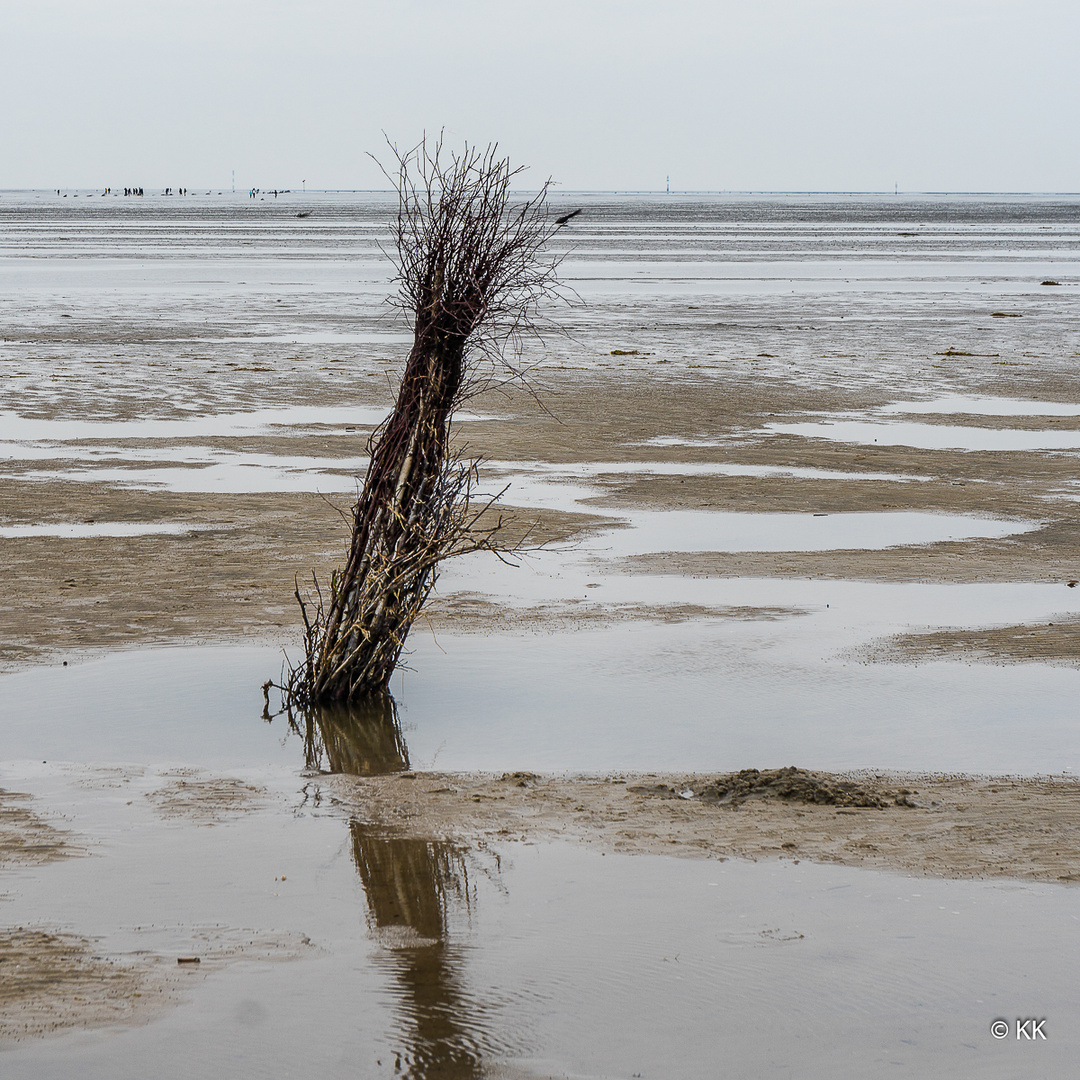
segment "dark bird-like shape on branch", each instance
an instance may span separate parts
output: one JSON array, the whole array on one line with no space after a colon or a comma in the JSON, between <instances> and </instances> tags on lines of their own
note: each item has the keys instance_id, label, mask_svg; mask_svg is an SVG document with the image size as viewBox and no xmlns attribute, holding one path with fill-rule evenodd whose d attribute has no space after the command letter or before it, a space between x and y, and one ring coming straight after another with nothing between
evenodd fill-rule
<instances>
[{"instance_id":1,"label":"dark bird-like shape on branch","mask_svg":"<svg viewBox=\"0 0 1080 1080\"><path fill-rule=\"evenodd\" d=\"M560 227L567 225L571 219L582 213L582 207L575 210L556 219L555 224Z\"/></svg>"}]
</instances>

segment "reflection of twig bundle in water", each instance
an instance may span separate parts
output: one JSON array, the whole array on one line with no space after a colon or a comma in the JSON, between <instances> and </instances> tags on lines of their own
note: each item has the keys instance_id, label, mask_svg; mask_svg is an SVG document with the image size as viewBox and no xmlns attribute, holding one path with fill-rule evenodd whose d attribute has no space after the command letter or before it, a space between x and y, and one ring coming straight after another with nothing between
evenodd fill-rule
<instances>
[{"instance_id":1,"label":"reflection of twig bundle in water","mask_svg":"<svg viewBox=\"0 0 1080 1080\"><path fill-rule=\"evenodd\" d=\"M371 439L369 468L352 516L352 537L347 562L332 577L327 597L315 579L313 596L305 598L297 591L305 626L306 661L291 672L285 694L295 704L354 700L386 689L411 626L434 585L438 563L454 554L495 548L501 520L485 525L480 519L494 500L475 510L476 464L449 449L449 427L454 408L493 379L495 367L476 364L485 359L516 373L523 336L537 331L539 301L556 294L557 258L544 257L541 250L559 226L548 219L545 185L537 197L511 204L510 184L519 172L490 148L449 155L424 143L406 154L396 151L399 210L393 228L399 294L396 304L412 321L414 338L393 413Z\"/></svg>"},{"instance_id":2,"label":"reflection of twig bundle in water","mask_svg":"<svg viewBox=\"0 0 1080 1080\"><path fill-rule=\"evenodd\" d=\"M325 768L329 772L365 776L380 775L409 770L408 750L401 731L395 700L388 694L380 694L351 705L314 706L302 711L303 729L293 716L289 723L304 739L306 769L321 771Z\"/></svg>"},{"instance_id":3,"label":"reflection of twig bundle in water","mask_svg":"<svg viewBox=\"0 0 1080 1080\"><path fill-rule=\"evenodd\" d=\"M402 991L402 1011L411 1029L403 1059L408 1077L470 1080L481 1075L483 1048L480 1041L481 1024L477 1004L463 989L459 954L446 942L447 902L450 895L468 903L469 885L464 856L449 845L417 839L378 835L357 821L350 822L353 857L365 889L371 925L380 930L396 929L411 930L416 936L412 941L398 942L387 957Z\"/></svg>"},{"instance_id":4,"label":"reflection of twig bundle in water","mask_svg":"<svg viewBox=\"0 0 1080 1080\"><path fill-rule=\"evenodd\" d=\"M447 844L421 839L380 835L355 820L350 823L353 857L364 886L372 924L379 928L401 927L413 930L422 938L437 941L445 937L447 901L450 896L467 903L469 892L468 870L463 854Z\"/></svg>"}]
</instances>

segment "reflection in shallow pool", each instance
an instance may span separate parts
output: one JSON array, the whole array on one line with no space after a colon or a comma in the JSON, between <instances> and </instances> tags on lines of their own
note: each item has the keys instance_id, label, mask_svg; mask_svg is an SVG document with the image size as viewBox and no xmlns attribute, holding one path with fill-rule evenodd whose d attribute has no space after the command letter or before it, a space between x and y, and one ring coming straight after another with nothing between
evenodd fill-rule
<instances>
[{"instance_id":1,"label":"reflection in shallow pool","mask_svg":"<svg viewBox=\"0 0 1080 1080\"><path fill-rule=\"evenodd\" d=\"M291 731L302 739L304 748L304 767L310 772L343 773L358 776L376 776L409 770L408 750L401 729L396 701L389 694L381 694L357 703L316 706L295 713L288 711L281 715ZM263 719L272 720L267 709Z\"/></svg>"},{"instance_id":2,"label":"reflection in shallow pool","mask_svg":"<svg viewBox=\"0 0 1080 1080\"><path fill-rule=\"evenodd\" d=\"M452 904L469 912L473 895L465 854L445 842L391 836L353 819L349 825L353 860L363 885L370 928L383 949L374 957L375 965L387 973L394 984L395 1022L385 1038L395 1049L395 1071L416 1080L469 1080L481 1076L484 1059L506 1053L507 1047L498 1043L498 1023L468 984L465 954L449 933L449 908Z\"/></svg>"},{"instance_id":3,"label":"reflection in shallow pool","mask_svg":"<svg viewBox=\"0 0 1080 1080\"><path fill-rule=\"evenodd\" d=\"M1041 664L868 663L858 657L859 647L888 636L929 627L1010 625L1075 618L1080 597L1063 584L929 585L814 580L638 577L600 572L586 561L569 569L552 553L550 567L538 558L519 569L465 565L446 571L445 590L478 588L508 609L554 599L568 605L643 604L642 617L576 627L570 610L562 633L432 634L420 627L409 639L412 657L393 682L407 753L390 726L367 730L349 747L345 736L360 729L352 720L326 721L318 729L324 756L315 767L373 772L406 761L414 768L561 771L625 769L719 770L791 764L828 769L877 767L1010 773L1080 771L1080 670ZM286 720L262 723L260 685L281 671L278 649L188 647L112 654L88 663L40 667L0 676L0 726L7 760L180 763L232 768L297 762L303 737L288 733ZM664 624L660 604L706 605L716 616Z\"/></svg>"},{"instance_id":4,"label":"reflection in shallow pool","mask_svg":"<svg viewBox=\"0 0 1080 1080\"><path fill-rule=\"evenodd\" d=\"M569 845L503 845L482 873L468 851L449 844L380 834L354 820L350 824L353 858L364 888L370 927L383 950L373 959L393 980L397 1014L390 1037L402 1075L418 1079L480 1077L490 1065L507 1059L527 1075L715 1077L718 1060L729 1077L834 1076L837 1039L851 1075L866 1075L884 1055L904 1076L1009 1076L1017 1058L1003 1054L990 1032L991 1021L1018 1008L1042 1017L1067 1016L1080 1001L1064 958L1080 941L1070 893L1061 887L938 881L789 861L757 864L606 855ZM1078 1040L1067 1028L1053 1052L1065 1063ZM1013 1005L1020 986L1026 1006Z\"/></svg>"},{"instance_id":5,"label":"reflection in shallow pool","mask_svg":"<svg viewBox=\"0 0 1080 1080\"><path fill-rule=\"evenodd\" d=\"M183 1001L146 1026L68 1035L4 1049L4 1078L86 1077L90 1080L184 1080L199 1075L318 1076L331 1080L477 1080L507 1067L518 1076L733 1078L832 1077L869 1076L885 1068L898 1076L1002 1080L1026 1074L1037 1051L1041 1076L1068 1076L1080 1047L1071 1019L1080 1008L1071 959L1080 947L1074 891L1059 885L936 880L797 861L720 861L620 855L567 844L502 843L485 849L377 831L343 806L297 807L297 796L212 830L179 820L164 830L140 811L141 792L159 778L135 776L120 794L91 773L37 772L36 784L98 836L94 859L77 859L8 877L8 919L78 926L108 955L148 947L170 957L224 926L246 926L245 938L273 932L310 939L298 959L273 964L244 960L187 979ZM1046 1017L1049 1039L1036 1047L993 1039L989 1024L1002 1015Z\"/></svg>"}]
</instances>

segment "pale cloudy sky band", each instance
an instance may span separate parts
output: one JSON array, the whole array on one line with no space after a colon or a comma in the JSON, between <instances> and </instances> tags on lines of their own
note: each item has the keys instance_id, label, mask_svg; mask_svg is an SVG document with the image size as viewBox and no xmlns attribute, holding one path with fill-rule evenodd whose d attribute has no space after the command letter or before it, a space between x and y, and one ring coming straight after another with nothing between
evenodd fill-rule
<instances>
[{"instance_id":1,"label":"pale cloudy sky band","mask_svg":"<svg viewBox=\"0 0 1080 1080\"><path fill-rule=\"evenodd\" d=\"M676 190L886 190L929 191L1080 191L1080 143L1072 136L1080 104L1080 6L1070 0L803 0L515 3L510 0L412 0L378 4L353 0L186 0L181 5L128 0L0 0L0 187L210 186L264 187L368 188L386 185L364 151L379 151L384 130L402 144L445 126L450 140L498 141L515 160L530 163L536 183L550 174L570 189L663 190L667 175Z\"/></svg>"}]
</instances>

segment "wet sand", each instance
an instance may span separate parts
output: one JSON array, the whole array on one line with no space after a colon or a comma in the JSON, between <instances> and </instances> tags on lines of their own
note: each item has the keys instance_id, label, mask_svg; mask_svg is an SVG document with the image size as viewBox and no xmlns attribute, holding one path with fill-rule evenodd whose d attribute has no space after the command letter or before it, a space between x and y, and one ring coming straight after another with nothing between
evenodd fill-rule
<instances>
[{"instance_id":1,"label":"wet sand","mask_svg":"<svg viewBox=\"0 0 1080 1080\"><path fill-rule=\"evenodd\" d=\"M1032 778L808 773L813 783L807 793L779 794L775 784L750 794L744 801L718 801L712 793L734 776L651 774L568 778L516 773L494 776L413 773L361 779L341 776L322 781L343 807L394 835L430 836L473 845L479 840L571 838L604 851L694 858L801 859L897 871L914 876L972 879L1010 878L1070 883L1080 881L1080 782L1075 778ZM829 791L840 786L859 793L846 799Z\"/></svg>"},{"instance_id":2,"label":"wet sand","mask_svg":"<svg viewBox=\"0 0 1080 1080\"><path fill-rule=\"evenodd\" d=\"M829 394L813 401L803 389L770 387L768 395L738 379L721 385L687 386L637 374L615 378L579 374L561 381L548 416L529 396L503 393L490 403L507 413L507 420L470 424L459 434L474 454L508 463L613 461L765 466L918 477L924 482L727 476L600 475L594 479L605 513L638 509L830 514L873 511L943 512L1038 522L1038 528L1011 537L869 550L810 552L657 553L627 557L623 567L629 573L724 577L780 577L927 582L1055 582L1063 585L1080 577L1080 504L1060 494L1073 490L1076 457L1072 454L951 452L796 441L759 434L763 419L799 415L829 405ZM297 640L294 576L307 583L313 569L325 578L345 549L348 495L307 493L225 494L140 490L109 484L19 479L18 463L0 488L0 518L10 525L58 522L177 522L192 526L186 535L72 539L9 538L1 541L14 586L0 601L0 666L118 646L183 640L222 641L241 636L284 643ZM528 547L587 537L612 520L589 514L589 499L572 511L514 506L513 485L505 496L506 542ZM451 631L482 626L488 613L480 599L474 609L461 597L436 597L427 613L434 627ZM638 445L658 433L692 439L708 416L711 428L737 441L716 447ZM1074 662L1078 648L1073 636L1060 633L1042 643L1038 657ZM355 439L320 437L320 453L356 453ZM538 620L578 617L576 610L534 612ZM51 469L80 463L59 448ZM267 450L266 442L244 438L237 449ZM302 437L289 440L290 454L311 449ZM596 428L593 409L619 422ZM593 621L605 617L601 596L589 614ZM906 639L895 644L898 655L914 648ZM997 653L1010 655L1008 640L1001 640ZM633 614L613 608L612 621Z\"/></svg>"},{"instance_id":3,"label":"wet sand","mask_svg":"<svg viewBox=\"0 0 1080 1080\"><path fill-rule=\"evenodd\" d=\"M327 822L348 823L378 940L404 964L446 937L444 891L481 859L521 858L512 852L568 841L598 855L647 857L661 855L702 862L821 863L927 878L1070 885L1080 879L1080 782L1072 778L1021 778L879 774L838 775L785 769L757 774L618 774L582 777L411 772L371 777L308 773L301 800ZM0 928L0 1042L9 1048L68 1030L144 1026L186 1002L217 973L309 959L334 948L334 940L286 929L277 917L275 929L243 930L219 924L171 931L172 948L162 947L162 928L126 928L133 945L119 950L64 926L30 923ZM141 800L165 827L191 830L200 850L230 821L275 822L273 797L250 781L192 770L174 771L144 782ZM42 818L44 807L19 792L0 791L0 868L43 867L50 861L93 858L103 841L84 826ZM260 888L309 894L312 876L292 868L296 858L283 845L272 858L275 876ZM138 779L142 770L69 769L75 783L106 792ZM451 878L432 877L426 894L411 875L409 858L443 853L455 869ZM537 1072L495 1064L467 1075L527 1076ZM182 890L200 895L193 849ZM792 941L802 933L764 929L762 943ZM445 979L438 966L439 948L423 981ZM430 1008L431 989L417 995L417 1010ZM222 831L226 851L237 843ZM311 911L300 925L310 928Z\"/></svg>"},{"instance_id":4,"label":"wet sand","mask_svg":"<svg viewBox=\"0 0 1080 1080\"><path fill-rule=\"evenodd\" d=\"M1076 451L976 451L838 442L770 430L769 426L820 421L823 415L870 416L900 398L970 394L1075 404L1077 340L1066 289L1041 294L1032 286L983 306L963 296L930 317L918 296L887 327L877 322L872 295L853 304L799 295L786 310L738 299L650 296L571 314L573 338L556 343L534 380L539 398L512 388L478 397L468 407L493 418L461 426L471 454L510 464L620 462L827 470L873 480L773 475L685 476L609 473L590 478L596 492L572 509L514 507L514 489L507 492L508 544L549 545L595 536L619 509L833 514L872 511L928 511L1039 523L1013 536L871 550L767 552L653 552L621 559L617 569L628 574L950 583L1046 582L1070 589L1080 577L1080 507ZM808 802L765 791L734 807L707 797L717 777L685 774L552 776L414 772L383 777L314 776L334 809L392 835L478 844L570 838L605 852L833 862L921 876L1072 883L1080 879L1080 787L1070 778L866 774L818 777L825 786L851 782L884 806ZM293 580L328 575L345 547L349 476L330 493L176 491L58 475L91 468L131 466L123 439L91 460L84 443L56 443L43 459L7 460L0 489L0 525L107 522L184 523L193 530L176 536L0 539L9 584L0 600L0 668L77 661L104 650L174 642L264 641L295 646L300 636ZM400 345L381 320L362 311L348 326L384 340L307 344L243 336L273 309L269 294L234 324L228 296L196 322L190 308L98 312L73 300L61 324L56 304L27 309L9 322L3 337L4 406L43 419L136 418L167 373L171 396L162 410L268 407L290 401L387 407L391 402L387 355ZM0 1039L24 1039L70 1026L141 1022L155 1014L147 1003L179 994L174 958L101 958L90 938L54 927L8 927L0 938L0 964L21 974L0 994ZM799 617L799 609L639 603L547 601L507 608L475 589L437 595L426 615L435 632L538 633L623 621L764 620ZM1080 621L1064 618L1047 623L913 631L865 644L862 660L883 663L947 659L967 663L1080 663ZM27 867L85 855L84 837L67 836L24 795L0 793L0 867ZM152 800L162 816L212 824L234 813L258 813L260 791L240 781L193 782L177 775ZM187 441L237 455L305 455L344 460L361 453L368 428ZM939 426L1080 434L1080 417L917 416ZM286 312L317 330L341 325L340 304L320 304L315 313ZM165 467L175 441L139 441L148 468ZM990 320L1006 304L1023 318Z\"/></svg>"}]
</instances>

